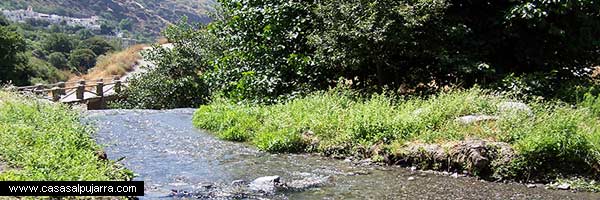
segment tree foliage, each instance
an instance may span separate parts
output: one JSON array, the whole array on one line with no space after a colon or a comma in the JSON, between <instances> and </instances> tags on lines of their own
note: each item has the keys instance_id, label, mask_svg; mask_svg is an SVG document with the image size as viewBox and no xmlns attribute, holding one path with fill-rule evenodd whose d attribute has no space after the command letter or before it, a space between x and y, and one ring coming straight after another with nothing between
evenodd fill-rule
<instances>
[{"instance_id":1,"label":"tree foliage","mask_svg":"<svg viewBox=\"0 0 600 200\"><path fill-rule=\"evenodd\" d=\"M535 75L536 79L547 79L538 93L550 95L566 80L574 80L582 77L591 67L600 64L600 2L588 0L574 1L565 0L549 1L543 0L521 1L395 0L302 1L296 0L219 0L220 5L215 21L207 26L196 27L181 23L167 29L165 33L174 46L173 52L164 53L164 58L158 58L157 68L197 73L200 77L197 81L207 86L210 93L220 93L235 100L268 103L280 102L314 90L322 89L336 84L340 78L351 80L351 86L363 89L399 88L406 86L413 88L426 84L432 88L453 84L468 86L479 84L489 87L497 87L504 84L505 78ZM162 78L178 78L171 75Z\"/></svg>"},{"instance_id":2,"label":"tree foliage","mask_svg":"<svg viewBox=\"0 0 600 200\"><path fill-rule=\"evenodd\" d=\"M575 77L587 69L599 63L600 41L600 3L591 0L573 1L564 0L554 1L537 0L531 1L479 1L433 0L402 1L386 0L312 1L278 0L263 1L257 0L221 0L221 18L207 27L208 33L215 35L223 49L221 53L214 54L205 73L209 83L213 84L228 96L237 99L266 99L272 101L283 96L293 96L304 91L331 85L340 77L354 80L358 87L414 85L422 83L451 84L487 84L499 81L505 76L513 74L542 73L554 73L558 83L562 79Z\"/></svg>"},{"instance_id":3,"label":"tree foliage","mask_svg":"<svg viewBox=\"0 0 600 200\"><path fill-rule=\"evenodd\" d=\"M69 57L69 61L68 63L71 68L77 70L81 73L86 72L87 70L95 65L97 56L92 50L88 49L77 49L72 52Z\"/></svg>"},{"instance_id":4,"label":"tree foliage","mask_svg":"<svg viewBox=\"0 0 600 200\"><path fill-rule=\"evenodd\" d=\"M318 85L326 82L327 76L323 75L324 71L316 65L312 58L314 49L307 44L307 36L312 27L312 4L307 1L289 1L285 0L267 1L262 1L240 0L242 1L219 1L222 7L224 19L213 23L208 27L209 33L214 34L224 48L221 54L216 54L211 63L212 67L207 72L208 82L232 98L240 100L245 99L275 101L280 97L290 97L312 89Z\"/></svg>"},{"instance_id":5,"label":"tree foliage","mask_svg":"<svg viewBox=\"0 0 600 200\"><path fill-rule=\"evenodd\" d=\"M114 103L112 107L125 108L168 109L172 108L191 107L198 106L207 101L209 93L204 81L199 75L199 70L205 70L206 55L215 51L210 50L211 43L201 36L207 36L196 31L192 26L180 23L179 26L170 27L165 31L165 35L172 43L173 47L164 47L156 45L149 51L143 54L146 60L152 61L156 66L145 66L147 71L136 76L129 80L128 86L122 95L126 100Z\"/></svg>"},{"instance_id":6,"label":"tree foliage","mask_svg":"<svg viewBox=\"0 0 600 200\"><path fill-rule=\"evenodd\" d=\"M61 69L68 69L68 60L64 53L56 52L52 52L48 57L48 62L53 66L56 68Z\"/></svg>"},{"instance_id":7,"label":"tree foliage","mask_svg":"<svg viewBox=\"0 0 600 200\"><path fill-rule=\"evenodd\" d=\"M93 37L83 41L82 40L78 46L78 49L90 49L97 55L102 55L107 53L107 52L115 50L115 47L114 47L107 41L103 38L99 37Z\"/></svg>"},{"instance_id":8,"label":"tree foliage","mask_svg":"<svg viewBox=\"0 0 600 200\"><path fill-rule=\"evenodd\" d=\"M23 38L20 34L14 32L5 26L0 26L0 82L3 83L11 82L17 85L23 85L28 83L27 68L27 59L24 53L26 48L26 44Z\"/></svg>"},{"instance_id":9,"label":"tree foliage","mask_svg":"<svg viewBox=\"0 0 600 200\"><path fill-rule=\"evenodd\" d=\"M73 42L72 44L72 39L67 35L63 33L55 33L47 36L43 43L42 42L43 49L49 52L59 52L68 54L69 53L73 50L74 46Z\"/></svg>"}]
</instances>

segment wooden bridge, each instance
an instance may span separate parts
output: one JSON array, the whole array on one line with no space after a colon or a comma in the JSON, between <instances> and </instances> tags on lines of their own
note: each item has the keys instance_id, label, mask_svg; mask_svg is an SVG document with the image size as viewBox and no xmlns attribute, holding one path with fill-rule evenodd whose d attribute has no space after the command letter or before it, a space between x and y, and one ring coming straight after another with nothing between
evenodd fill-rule
<instances>
[{"instance_id":1,"label":"wooden bridge","mask_svg":"<svg viewBox=\"0 0 600 200\"><path fill-rule=\"evenodd\" d=\"M16 90L23 93L32 93L44 98L52 101L72 104L77 103L86 104L89 109L102 109L106 108L106 103L111 100L114 100L121 91L124 83L127 83L116 76L108 79L100 79L93 81L82 80L69 82L61 82L53 84L38 84L34 86L17 87ZM109 80L112 79L109 83L103 80Z\"/></svg>"}]
</instances>

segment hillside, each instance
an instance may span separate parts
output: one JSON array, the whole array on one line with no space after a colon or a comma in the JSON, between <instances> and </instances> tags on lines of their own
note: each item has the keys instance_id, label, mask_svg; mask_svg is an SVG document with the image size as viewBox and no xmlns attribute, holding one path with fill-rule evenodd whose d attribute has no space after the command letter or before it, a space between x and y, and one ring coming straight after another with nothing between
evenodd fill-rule
<instances>
[{"instance_id":1,"label":"hillside","mask_svg":"<svg viewBox=\"0 0 600 200\"><path fill-rule=\"evenodd\" d=\"M116 27L132 32L143 33L147 36L157 36L166 25L178 21L182 16L187 16L189 21L206 23L211 20L207 15L214 0L4 0L0 2L0 8L12 10L17 9L26 9L29 5L37 12L82 18L93 16L98 16L105 21L105 27Z\"/></svg>"}]
</instances>

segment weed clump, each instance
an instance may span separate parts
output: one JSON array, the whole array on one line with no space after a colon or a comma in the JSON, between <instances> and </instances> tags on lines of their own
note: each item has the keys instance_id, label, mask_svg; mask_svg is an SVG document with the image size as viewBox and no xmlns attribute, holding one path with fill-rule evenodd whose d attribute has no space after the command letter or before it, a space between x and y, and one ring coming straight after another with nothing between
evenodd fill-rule
<instances>
[{"instance_id":1,"label":"weed clump","mask_svg":"<svg viewBox=\"0 0 600 200\"><path fill-rule=\"evenodd\" d=\"M10 170L0 173L0 181L90 181L127 180L132 178L132 172L117 166L111 161L99 159L98 154L101 150L91 136L93 132L91 128L81 124L79 115L65 106L17 96L14 94L0 91L0 155L2 155L2 162L8 163Z\"/></svg>"}]
</instances>

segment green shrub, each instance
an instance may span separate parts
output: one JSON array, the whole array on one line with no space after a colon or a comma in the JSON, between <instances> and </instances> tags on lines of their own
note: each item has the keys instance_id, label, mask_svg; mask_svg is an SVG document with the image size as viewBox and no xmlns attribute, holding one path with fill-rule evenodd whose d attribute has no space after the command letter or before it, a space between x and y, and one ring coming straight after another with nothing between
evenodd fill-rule
<instances>
[{"instance_id":1,"label":"green shrub","mask_svg":"<svg viewBox=\"0 0 600 200\"><path fill-rule=\"evenodd\" d=\"M212 131L217 132L219 138L232 141L246 141L254 135L254 131L260 126L258 119L257 109L249 107L243 108L236 108L234 111L233 107L222 103L216 103L210 106L201 106L196 112L193 118L193 121L196 126Z\"/></svg>"},{"instance_id":2,"label":"green shrub","mask_svg":"<svg viewBox=\"0 0 600 200\"><path fill-rule=\"evenodd\" d=\"M215 83L207 82L204 77L199 77L206 61L205 49L200 49L200 47L207 48L212 45L209 39L203 37L204 35L196 37L199 33L195 32L193 27L181 24L178 26L172 26L165 30L166 37L172 42L173 48L164 48L156 44L151 51L144 52L143 55L146 60L153 62L156 66L146 66L148 71L130 79L129 85L122 95L123 100L111 106L121 108L170 109L168 108L197 107L206 101L210 95L209 85Z\"/></svg>"},{"instance_id":3,"label":"green shrub","mask_svg":"<svg viewBox=\"0 0 600 200\"><path fill-rule=\"evenodd\" d=\"M2 161L9 164L10 170L0 173L0 180L7 181L91 181L124 180L132 178L132 172L117 168L112 161L99 160L97 153L101 149L95 142L91 135L93 131L87 126L81 124L79 115L65 106L36 100L17 97L13 93L0 92L0 155L2 155Z\"/></svg>"},{"instance_id":4,"label":"green shrub","mask_svg":"<svg viewBox=\"0 0 600 200\"><path fill-rule=\"evenodd\" d=\"M574 110L566 108L558 108L549 112L540 113L537 120L527 132L521 132L522 137L517 140L514 146L521 157L515 162L517 170L522 170L522 173L534 177L540 173L546 173L546 175L590 173L592 167L600 161L600 157L593 157L592 140L588 137L597 133L589 132L595 128L598 119L593 117L585 110Z\"/></svg>"},{"instance_id":5,"label":"green shrub","mask_svg":"<svg viewBox=\"0 0 600 200\"><path fill-rule=\"evenodd\" d=\"M97 55L91 50L89 49L76 49L69 55L69 59L68 64L71 68L71 69L80 73L87 73L87 70L95 66L96 62Z\"/></svg>"},{"instance_id":6,"label":"green shrub","mask_svg":"<svg viewBox=\"0 0 600 200\"><path fill-rule=\"evenodd\" d=\"M264 130L257 133L256 137L254 138L253 142L259 149L271 152L303 152L306 145L305 144L299 132L294 129L288 129Z\"/></svg>"}]
</instances>

